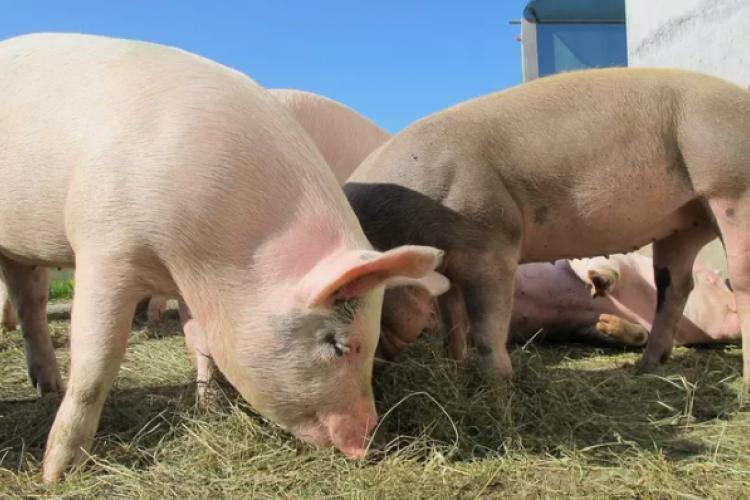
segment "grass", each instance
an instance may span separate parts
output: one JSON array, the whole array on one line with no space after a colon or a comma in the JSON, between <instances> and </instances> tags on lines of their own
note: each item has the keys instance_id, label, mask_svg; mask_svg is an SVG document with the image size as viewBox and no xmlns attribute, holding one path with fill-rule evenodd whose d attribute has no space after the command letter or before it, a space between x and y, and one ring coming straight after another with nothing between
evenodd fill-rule
<instances>
[{"instance_id":1,"label":"grass","mask_svg":"<svg viewBox=\"0 0 750 500\"><path fill-rule=\"evenodd\" d=\"M73 295L73 271L69 269L61 269L63 270L52 269L50 272L49 297L49 301L53 303L56 302L67 301L71 299Z\"/></svg>"},{"instance_id":2,"label":"grass","mask_svg":"<svg viewBox=\"0 0 750 500\"><path fill-rule=\"evenodd\" d=\"M447 498L746 499L750 490L750 417L744 412L745 398L740 389L741 355L739 348L677 349L656 376L634 376L632 366L640 354L569 346L516 348L512 353L517 378L511 387L493 387L481 382L475 362L462 369L441 358L438 339L422 338L402 359L376 374L375 387L381 421L377 434L391 444L365 463L349 463L333 450L313 450L261 420L226 386L224 401L213 409L201 410L194 405L194 371L172 310L163 324L150 328L138 319L134 324L127 357L103 413L93 458L59 486L45 487L38 483L45 440L58 402L37 396L27 379L21 340L17 333L0 335L0 498L109 498L152 499L259 498ZM68 371L68 322L49 323L62 369Z\"/></svg>"}]
</instances>

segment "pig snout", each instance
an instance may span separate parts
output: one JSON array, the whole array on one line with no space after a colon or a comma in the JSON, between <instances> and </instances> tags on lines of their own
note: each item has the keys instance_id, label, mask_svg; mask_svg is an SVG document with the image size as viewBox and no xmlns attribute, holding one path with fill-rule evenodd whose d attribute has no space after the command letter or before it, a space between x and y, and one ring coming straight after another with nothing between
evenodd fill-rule
<instances>
[{"instance_id":1,"label":"pig snout","mask_svg":"<svg viewBox=\"0 0 750 500\"><path fill-rule=\"evenodd\" d=\"M370 435L377 423L377 414L372 400L362 400L354 410L343 414L331 414L323 419L323 423L331 438L331 442L348 458L354 460L364 459L367 455Z\"/></svg>"},{"instance_id":2,"label":"pig snout","mask_svg":"<svg viewBox=\"0 0 750 500\"><path fill-rule=\"evenodd\" d=\"M319 417L317 425L299 433L300 437L311 445L322 448L332 445L341 451L346 458L353 460L361 460L367 456L369 440L370 435L377 423L377 414L373 399L359 401L351 411L333 413Z\"/></svg>"}]
</instances>

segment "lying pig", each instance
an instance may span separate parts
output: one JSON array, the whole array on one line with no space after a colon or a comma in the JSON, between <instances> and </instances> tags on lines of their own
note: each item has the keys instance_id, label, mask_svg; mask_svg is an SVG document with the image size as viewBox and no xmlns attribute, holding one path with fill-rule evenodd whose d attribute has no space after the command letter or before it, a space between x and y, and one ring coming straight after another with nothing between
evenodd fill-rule
<instances>
[{"instance_id":1,"label":"lying pig","mask_svg":"<svg viewBox=\"0 0 750 500\"><path fill-rule=\"evenodd\" d=\"M556 74L462 103L419 120L404 129L367 158L343 188L372 244L382 251L405 243L435 246L447 251L440 270L459 288L465 300L474 341L486 370L507 381L513 373L506 347L513 303L514 278L519 264L629 252L653 241L653 264L657 296L653 325L638 371L648 373L671 354L675 329L692 286L691 271L696 254L703 246L721 234L740 320L744 349L744 382L750 387L750 257L750 170L746 167L750 158L750 94L742 87L713 76L685 70L645 68L603 68ZM429 295L406 288L385 293L382 327L407 338L429 320Z\"/></svg>"},{"instance_id":2,"label":"lying pig","mask_svg":"<svg viewBox=\"0 0 750 500\"><path fill-rule=\"evenodd\" d=\"M339 184L343 184L356 167L375 149L390 139L390 134L362 115L342 104L329 98L309 92L290 89L268 89L268 92L281 102L309 135L332 170ZM146 308L149 321L156 322L162 320L167 308L167 297L156 296L139 303L138 311Z\"/></svg>"},{"instance_id":3,"label":"lying pig","mask_svg":"<svg viewBox=\"0 0 750 500\"><path fill-rule=\"evenodd\" d=\"M509 343L548 342L573 342L614 347L639 347L645 344L653 323L656 298L652 259L637 252L583 260L560 260L554 263L528 263L519 266L515 279L514 302L509 333ZM738 343L740 339L740 326L732 292L718 275L696 260L693 270L695 286L690 294L682 317L678 323L674 339L675 345L696 345L718 343ZM438 317L442 317L450 357L457 360L465 359L470 327L461 290L454 286L436 300L441 304ZM394 338L382 335L376 355L389 360L417 339Z\"/></svg>"},{"instance_id":4,"label":"lying pig","mask_svg":"<svg viewBox=\"0 0 750 500\"><path fill-rule=\"evenodd\" d=\"M410 285L437 294L448 288L445 278L434 272L443 252L427 246L403 246L384 253L373 251L328 165L309 137L276 99L243 74L189 52L149 43L78 34L47 33L20 36L0 42L0 136L0 176L8 187L0 205L0 267L21 324L45 316L46 292L38 295L36 271L44 267L75 267L75 291L71 330L71 363L66 392L49 434L43 467L44 481L59 481L66 467L79 462L90 447L104 403L124 357L135 305L146 295L180 296L204 331L213 360L226 378L258 412L316 446L335 446L351 459L366 455L366 439L377 419L371 391L371 375L384 287ZM53 351L42 350L46 366L54 362Z\"/></svg>"}]
</instances>

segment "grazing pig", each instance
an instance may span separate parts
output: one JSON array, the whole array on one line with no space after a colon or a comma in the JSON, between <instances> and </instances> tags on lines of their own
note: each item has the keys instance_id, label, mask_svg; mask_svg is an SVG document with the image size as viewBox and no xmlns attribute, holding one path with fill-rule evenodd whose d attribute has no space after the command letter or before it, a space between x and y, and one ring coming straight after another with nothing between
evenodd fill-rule
<instances>
[{"instance_id":1,"label":"grazing pig","mask_svg":"<svg viewBox=\"0 0 750 500\"><path fill-rule=\"evenodd\" d=\"M290 89L267 89L268 92L281 102L309 135L332 170L339 184L343 184L356 167L375 149L390 139L390 134L365 117L345 105L326 97L309 92ZM147 316L150 321L155 322L161 320L167 309L167 298L163 296L156 296L139 304L138 311L147 307Z\"/></svg>"},{"instance_id":2,"label":"grazing pig","mask_svg":"<svg viewBox=\"0 0 750 500\"><path fill-rule=\"evenodd\" d=\"M328 165L306 133L272 96L245 75L202 57L178 49L142 42L79 34L49 33L20 36L0 42L0 176L8 188L0 204L0 267L22 323L26 303L33 318L42 316L43 297L23 285L34 281L35 266L75 267L75 293L71 324L71 365L65 395L50 431L43 463L43 480L58 481L68 466L78 463L90 447L105 400L123 360L136 304L146 295L180 296L203 329L213 359L226 378L258 412L316 446L335 446L351 459L366 455L366 439L377 418L371 391L371 375L384 289L389 286L417 285L436 295L448 288L445 278L434 272L443 252L430 247L404 246L382 253L373 251Z\"/></svg>"},{"instance_id":3,"label":"grazing pig","mask_svg":"<svg viewBox=\"0 0 750 500\"><path fill-rule=\"evenodd\" d=\"M545 77L493 94L476 98L423 118L402 130L367 158L343 187L370 241L381 251L406 243L436 246L446 251L441 270L464 296L473 339L486 369L501 379L510 379L513 371L506 347L513 303L514 278L519 264L631 252L653 241L653 264L657 294L654 321L638 372L650 372L671 354L675 329L692 286L691 271L695 257L704 245L721 235L741 325L746 388L750 388L750 111L750 94L742 87L713 76L685 70L645 68L606 68L568 72ZM382 327L407 338L429 319L429 295L407 288L385 293Z\"/></svg>"}]
</instances>

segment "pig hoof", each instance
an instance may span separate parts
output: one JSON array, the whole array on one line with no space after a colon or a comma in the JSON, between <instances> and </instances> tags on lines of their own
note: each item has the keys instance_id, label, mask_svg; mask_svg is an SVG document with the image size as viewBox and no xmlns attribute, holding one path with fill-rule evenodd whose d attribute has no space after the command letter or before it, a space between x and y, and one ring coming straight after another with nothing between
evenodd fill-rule
<instances>
[{"instance_id":1,"label":"pig hoof","mask_svg":"<svg viewBox=\"0 0 750 500\"><path fill-rule=\"evenodd\" d=\"M196 389L196 400L200 409L207 409L216 408L219 403L219 391L214 382L207 383L199 382Z\"/></svg>"},{"instance_id":2,"label":"pig hoof","mask_svg":"<svg viewBox=\"0 0 750 500\"><path fill-rule=\"evenodd\" d=\"M46 484L53 484L58 483L62 480L63 476L62 472L58 470L45 470L42 475L42 482Z\"/></svg>"},{"instance_id":3,"label":"pig hoof","mask_svg":"<svg viewBox=\"0 0 750 500\"><path fill-rule=\"evenodd\" d=\"M482 362L485 373L490 375L494 382L505 384L512 382L514 374L510 358L506 352L498 356L493 356L490 354L482 355Z\"/></svg>"},{"instance_id":4,"label":"pig hoof","mask_svg":"<svg viewBox=\"0 0 750 500\"><path fill-rule=\"evenodd\" d=\"M663 363L667 361L671 353L668 351L659 356L655 356L646 354L645 353L638 365L636 371L637 374L649 374L655 372L658 366Z\"/></svg>"},{"instance_id":5,"label":"pig hoof","mask_svg":"<svg viewBox=\"0 0 750 500\"><path fill-rule=\"evenodd\" d=\"M612 292L616 285L619 279L618 273L612 270L604 270L600 271L594 270L588 270L588 276L592 284L591 294L592 298L603 297Z\"/></svg>"},{"instance_id":6,"label":"pig hoof","mask_svg":"<svg viewBox=\"0 0 750 500\"><path fill-rule=\"evenodd\" d=\"M45 396L49 394L60 394L64 393L65 389L59 373L54 370L48 369L42 369L32 366L28 373L32 386L38 389L41 396Z\"/></svg>"},{"instance_id":7,"label":"pig hoof","mask_svg":"<svg viewBox=\"0 0 750 500\"><path fill-rule=\"evenodd\" d=\"M0 331L7 332L12 332L16 330L17 329L17 325L15 322L9 321L8 322L4 322L0 323Z\"/></svg>"},{"instance_id":8,"label":"pig hoof","mask_svg":"<svg viewBox=\"0 0 750 500\"><path fill-rule=\"evenodd\" d=\"M631 323L616 316L602 313L597 324L597 330L602 333L616 339L626 345L636 347L641 347L647 343L649 332L643 326Z\"/></svg>"},{"instance_id":9,"label":"pig hoof","mask_svg":"<svg viewBox=\"0 0 750 500\"><path fill-rule=\"evenodd\" d=\"M52 377L50 378L46 377L39 379L36 377L32 377L32 385L39 390L41 396L61 394L65 392L65 387L59 377Z\"/></svg>"}]
</instances>

